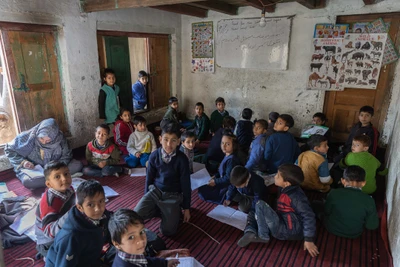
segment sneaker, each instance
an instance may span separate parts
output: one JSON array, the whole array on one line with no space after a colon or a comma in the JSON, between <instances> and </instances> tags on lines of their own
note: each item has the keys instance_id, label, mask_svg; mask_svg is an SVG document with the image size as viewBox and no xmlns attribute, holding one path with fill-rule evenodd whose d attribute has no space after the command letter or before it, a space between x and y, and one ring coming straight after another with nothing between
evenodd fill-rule
<instances>
[{"instance_id":1,"label":"sneaker","mask_svg":"<svg viewBox=\"0 0 400 267\"><path fill-rule=\"evenodd\" d=\"M123 169L123 173L126 174L131 175L132 171L130 168L128 168L124 167Z\"/></svg>"},{"instance_id":2,"label":"sneaker","mask_svg":"<svg viewBox=\"0 0 400 267\"><path fill-rule=\"evenodd\" d=\"M82 172L78 172L73 174L72 173L71 178L82 177L83 175L83 173Z\"/></svg>"},{"instance_id":3,"label":"sneaker","mask_svg":"<svg viewBox=\"0 0 400 267\"><path fill-rule=\"evenodd\" d=\"M117 171L115 174L114 172L114 177L115 175L118 179L119 175Z\"/></svg>"},{"instance_id":4,"label":"sneaker","mask_svg":"<svg viewBox=\"0 0 400 267\"><path fill-rule=\"evenodd\" d=\"M237 244L241 247L245 247L249 245L249 244L253 242L258 243L267 243L269 242L269 238L268 240L259 238L257 235L251 232L246 232L243 237L239 240Z\"/></svg>"}]
</instances>

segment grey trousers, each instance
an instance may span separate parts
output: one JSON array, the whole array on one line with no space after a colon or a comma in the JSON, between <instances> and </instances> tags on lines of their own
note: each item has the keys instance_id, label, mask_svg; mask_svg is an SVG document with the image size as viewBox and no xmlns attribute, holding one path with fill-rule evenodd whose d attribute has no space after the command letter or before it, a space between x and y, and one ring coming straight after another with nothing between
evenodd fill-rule
<instances>
[{"instance_id":1,"label":"grey trousers","mask_svg":"<svg viewBox=\"0 0 400 267\"><path fill-rule=\"evenodd\" d=\"M170 236L174 235L177 231L181 214L182 214L181 208L181 204L183 200L183 196L181 193L169 192L163 192L157 188L153 185L149 185L149 190L141 199L134 209L144 220L151 219L151 218L161 216L160 232L166 236Z\"/></svg>"},{"instance_id":2,"label":"grey trousers","mask_svg":"<svg viewBox=\"0 0 400 267\"><path fill-rule=\"evenodd\" d=\"M29 189L34 189L44 187L46 187L45 182L45 178L44 176L38 177L33 177L33 178L19 171L16 175L20 180L24 186L25 187ZM77 160L73 159L69 162L68 166L70 173L73 174L81 171L83 166L82 162L81 162Z\"/></svg>"}]
</instances>

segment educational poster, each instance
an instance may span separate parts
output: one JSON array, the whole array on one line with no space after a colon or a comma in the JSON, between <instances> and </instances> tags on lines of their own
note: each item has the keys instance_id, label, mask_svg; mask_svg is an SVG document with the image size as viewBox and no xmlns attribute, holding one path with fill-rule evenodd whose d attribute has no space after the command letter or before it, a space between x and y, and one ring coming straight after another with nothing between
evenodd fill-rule
<instances>
[{"instance_id":1,"label":"educational poster","mask_svg":"<svg viewBox=\"0 0 400 267\"><path fill-rule=\"evenodd\" d=\"M352 33L364 33L366 32L366 28L369 23L354 23L352 29Z\"/></svg>"},{"instance_id":2,"label":"educational poster","mask_svg":"<svg viewBox=\"0 0 400 267\"><path fill-rule=\"evenodd\" d=\"M198 23L193 23L192 26L191 42L192 46L192 54L191 69L192 73L214 73L214 47L213 26L213 22L202 22Z\"/></svg>"},{"instance_id":3,"label":"educational poster","mask_svg":"<svg viewBox=\"0 0 400 267\"><path fill-rule=\"evenodd\" d=\"M357 34L347 34L343 41L342 58L344 74L339 79L344 79L344 86L347 88L353 88L376 89L379 77L383 57L383 53L387 36L387 33L375 34Z\"/></svg>"},{"instance_id":4,"label":"educational poster","mask_svg":"<svg viewBox=\"0 0 400 267\"><path fill-rule=\"evenodd\" d=\"M349 24L336 24L336 25L324 23L320 23L315 25L314 38L344 38L345 34L348 33L349 28Z\"/></svg>"},{"instance_id":5,"label":"educational poster","mask_svg":"<svg viewBox=\"0 0 400 267\"><path fill-rule=\"evenodd\" d=\"M328 90L339 91L345 88L339 83L338 78L342 74L340 71L341 56L342 50L341 46L342 46L343 39L339 38L314 38L313 43L313 51L310 64L309 63L310 72L308 82L308 89Z\"/></svg>"},{"instance_id":6,"label":"educational poster","mask_svg":"<svg viewBox=\"0 0 400 267\"><path fill-rule=\"evenodd\" d=\"M398 60L399 56L397 52L393 42L389 36L387 36L385 47L383 54L383 56L382 65L386 65L395 61ZM389 30L390 26L389 22L385 24L383 20L381 18L377 20L376 20L368 25L367 26L367 31L370 33L387 33Z\"/></svg>"}]
</instances>

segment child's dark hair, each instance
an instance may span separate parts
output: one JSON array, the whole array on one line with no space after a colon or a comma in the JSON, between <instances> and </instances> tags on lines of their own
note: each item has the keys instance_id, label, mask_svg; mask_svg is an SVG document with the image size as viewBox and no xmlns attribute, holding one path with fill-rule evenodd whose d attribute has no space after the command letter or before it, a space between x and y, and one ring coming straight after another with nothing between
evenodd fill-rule
<instances>
[{"instance_id":1,"label":"child's dark hair","mask_svg":"<svg viewBox=\"0 0 400 267\"><path fill-rule=\"evenodd\" d=\"M365 112L371 114L372 117L374 114L374 108L370 106L364 106L360 108L359 112L362 113L360 112Z\"/></svg>"},{"instance_id":2,"label":"child's dark hair","mask_svg":"<svg viewBox=\"0 0 400 267\"><path fill-rule=\"evenodd\" d=\"M122 208L118 210L113 214L112 214L108 223L108 228L111 236L111 240L121 245L121 241L122 235L126 233L129 226L132 225L144 225L144 222L142 218L134 211L130 209L126 209Z\"/></svg>"},{"instance_id":3,"label":"child's dark hair","mask_svg":"<svg viewBox=\"0 0 400 267\"><path fill-rule=\"evenodd\" d=\"M225 105L225 101L224 98L220 97L218 97L215 101L215 105L217 105L219 103L224 103Z\"/></svg>"},{"instance_id":4,"label":"child's dark hair","mask_svg":"<svg viewBox=\"0 0 400 267\"><path fill-rule=\"evenodd\" d=\"M121 107L120 110L119 114L117 118L117 119L121 120L121 116L122 116L124 112L128 111L129 113L131 112L127 109L123 107Z\"/></svg>"},{"instance_id":5,"label":"child's dark hair","mask_svg":"<svg viewBox=\"0 0 400 267\"><path fill-rule=\"evenodd\" d=\"M278 167L278 171L279 171L283 179L283 180L288 182L292 185L297 185L301 184L304 180L304 175L302 170L299 166L292 164L286 163L288 164L283 164Z\"/></svg>"},{"instance_id":6,"label":"child's dark hair","mask_svg":"<svg viewBox=\"0 0 400 267\"><path fill-rule=\"evenodd\" d=\"M321 119L321 121L325 123L326 121L326 115L324 113L318 112L314 114L313 117L314 118L316 117Z\"/></svg>"},{"instance_id":7,"label":"child's dark hair","mask_svg":"<svg viewBox=\"0 0 400 267\"><path fill-rule=\"evenodd\" d=\"M96 127L96 131L100 128L105 129L107 132L107 134L110 134L110 127L106 124L102 124Z\"/></svg>"},{"instance_id":8,"label":"child's dark hair","mask_svg":"<svg viewBox=\"0 0 400 267\"><path fill-rule=\"evenodd\" d=\"M247 180L249 177L249 172L245 167L238 165L233 168L230 175L230 181L232 185L236 186L240 186L244 184Z\"/></svg>"},{"instance_id":9,"label":"child's dark hair","mask_svg":"<svg viewBox=\"0 0 400 267\"><path fill-rule=\"evenodd\" d=\"M244 108L242 112L242 118L246 120L250 120L252 116L253 112L250 108Z\"/></svg>"},{"instance_id":10,"label":"child's dark hair","mask_svg":"<svg viewBox=\"0 0 400 267\"><path fill-rule=\"evenodd\" d=\"M49 161L44 167L44 172L45 180L48 180L50 175L52 171L56 171L62 168L68 168L68 167L64 162L58 161Z\"/></svg>"},{"instance_id":11,"label":"child's dark hair","mask_svg":"<svg viewBox=\"0 0 400 267\"><path fill-rule=\"evenodd\" d=\"M282 114L277 117L283 120L284 122L285 120L285 126L290 127L288 128L292 128L294 125L294 120L292 116L288 114Z\"/></svg>"},{"instance_id":12,"label":"child's dark hair","mask_svg":"<svg viewBox=\"0 0 400 267\"><path fill-rule=\"evenodd\" d=\"M115 73L113 69L109 68L105 68L103 72L103 78L106 78L108 74L111 74L115 75Z\"/></svg>"},{"instance_id":13,"label":"child's dark hair","mask_svg":"<svg viewBox=\"0 0 400 267\"><path fill-rule=\"evenodd\" d=\"M138 72L138 78L147 77L148 77L148 75L146 71L142 70Z\"/></svg>"},{"instance_id":14,"label":"child's dark hair","mask_svg":"<svg viewBox=\"0 0 400 267\"><path fill-rule=\"evenodd\" d=\"M204 104L202 102L198 102L194 105L197 107L197 106L201 106L204 111Z\"/></svg>"},{"instance_id":15,"label":"child's dark hair","mask_svg":"<svg viewBox=\"0 0 400 267\"><path fill-rule=\"evenodd\" d=\"M87 180L81 183L78 187L76 191L76 194L77 204L82 205L86 197L93 197L99 193L105 195L104 190L101 184L97 181L92 179L93 180Z\"/></svg>"},{"instance_id":16,"label":"child's dark hair","mask_svg":"<svg viewBox=\"0 0 400 267\"><path fill-rule=\"evenodd\" d=\"M361 182L365 181L365 178L366 174L364 169L358 166L352 165L353 166L348 166L344 171L343 175L343 179L347 180L348 181Z\"/></svg>"},{"instance_id":17,"label":"child's dark hair","mask_svg":"<svg viewBox=\"0 0 400 267\"><path fill-rule=\"evenodd\" d=\"M146 119L142 116L138 116L140 115L136 116L133 118L133 124L136 126L141 123L147 124L146 123Z\"/></svg>"},{"instance_id":18,"label":"child's dark hair","mask_svg":"<svg viewBox=\"0 0 400 267\"><path fill-rule=\"evenodd\" d=\"M267 121L263 119L258 119L260 120L257 120L253 123L255 124L257 123L258 124L264 129L268 129L268 123Z\"/></svg>"},{"instance_id":19,"label":"child's dark hair","mask_svg":"<svg viewBox=\"0 0 400 267\"><path fill-rule=\"evenodd\" d=\"M170 97L168 101L169 105L175 102L178 102L178 99L175 97Z\"/></svg>"},{"instance_id":20,"label":"child's dark hair","mask_svg":"<svg viewBox=\"0 0 400 267\"><path fill-rule=\"evenodd\" d=\"M309 139L307 143L310 149L314 149L314 147L319 147L323 141L324 142L328 140L327 139L326 137L322 135L314 134Z\"/></svg>"},{"instance_id":21,"label":"child's dark hair","mask_svg":"<svg viewBox=\"0 0 400 267\"><path fill-rule=\"evenodd\" d=\"M236 153L238 149L238 141L236 135L235 136L231 129L224 129L222 136L223 137L225 136L230 138L232 141L233 149L233 153Z\"/></svg>"},{"instance_id":22,"label":"child's dark hair","mask_svg":"<svg viewBox=\"0 0 400 267\"><path fill-rule=\"evenodd\" d=\"M222 127L225 129L234 129L236 124L236 120L231 116L226 116L225 118L224 116L222 123Z\"/></svg>"},{"instance_id":23,"label":"child's dark hair","mask_svg":"<svg viewBox=\"0 0 400 267\"><path fill-rule=\"evenodd\" d=\"M174 134L178 137L176 138L180 138L181 132L180 133L180 128L179 124L175 123L172 123L174 122L166 124L163 128L162 126L162 131L161 135L163 136L165 134Z\"/></svg>"},{"instance_id":24,"label":"child's dark hair","mask_svg":"<svg viewBox=\"0 0 400 267\"><path fill-rule=\"evenodd\" d=\"M370 147L371 145L371 140L369 136L367 135L358 135L353 138L353 141L357 141L361 143L365 147Z\"/></svg>"},{"instance_id":25,"label":"child's dark hair","mask_svg":"<svg viewBox=\"0 0 400 267\"><path fill-rule=\"evenodd\" d=\"M181 141L183 142L188 138L195 138L196 141L196 134L192 131L186 131L182 133L181 136Z\"/></svg>"},{"instance_id":26,"label":"child's dark hair","mask_svg":"<svg viewBox=\"0 0 400 267\"><path fill-rule=\"evenodd\" d=\"M269 121L270 119L272 123L275 123L279 116L279 113L275 112L270 112L269 115Z\"/></svg>"}]
</instances>

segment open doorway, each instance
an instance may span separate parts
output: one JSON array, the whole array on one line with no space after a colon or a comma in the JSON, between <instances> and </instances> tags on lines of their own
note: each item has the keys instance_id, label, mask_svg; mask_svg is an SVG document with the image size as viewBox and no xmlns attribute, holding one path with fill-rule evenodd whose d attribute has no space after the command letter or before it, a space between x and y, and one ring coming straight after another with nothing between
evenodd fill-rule
<instances>
[{"instance_id":1,"label":"open doorway","mask_svg":"<svg viewBox=\"0 0 400 267\"><path fill-rule=\"evenodd\" d=\"M170 95L170 52L169 35L119 32L98 31L97 39L98 43L100 72L103 73L105 68L111 68L115 71L116 77L116 83L120 88L120 103L121 107L127 108L132 114L136 114L149 111L153 109L167 106ZM146 103L139 108L134 108L134 95L135 93L134 86L138 81L138 75L140 71L146 72L148 76L148 81L144 88Z\"/></svg>"}]
</instances>

